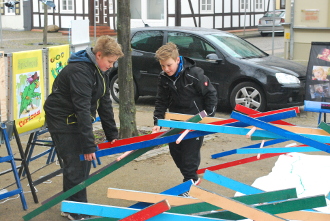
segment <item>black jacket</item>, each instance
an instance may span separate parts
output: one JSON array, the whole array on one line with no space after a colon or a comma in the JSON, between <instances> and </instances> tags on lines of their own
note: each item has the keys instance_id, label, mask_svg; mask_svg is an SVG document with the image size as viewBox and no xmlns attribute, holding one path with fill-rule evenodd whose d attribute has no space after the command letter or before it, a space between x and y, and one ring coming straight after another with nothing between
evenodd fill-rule
<instances>
[{"instance_id":1,"label":"black jacket","mask_svg":"<svg viewBox=\"0 0 330 221\"><path fill-rule=\"evenodd\" d=\"M92 122L95 120L97 111L100 117L105 134L108 141L118 138L118 131L114 119L112 104L109 91L108 82L109 78L97 67L95 57L90 48L76 53L70 57L68 65L62 70L55 80L52 88L52 92L48 97L45 103L44 108L46 115L46 120L48 127L50 133L80 133L83 145L82 149L83 153L92 153L96 151L95 138L94 138Z\"/></svg>"},{"instance_id":2,"label":"black jacket","mask_svg":"<svg viewBox=\"0 0 330 221\"><path fill-rule=\"evenodd\" d=\"M214 116L217 105L217 93L207 76L204 75L204 71L200 68L195 66L195 62L189 58L182 57L183 67L176 78L168 76L165 72L161 72L158 78L158 90L156 100L154 115L154 124L157 125L157 119L164 119L165 113L167 110L170 112L195 115L204 110L206 111L209 116Z\"/></svg>"}]
</instances>

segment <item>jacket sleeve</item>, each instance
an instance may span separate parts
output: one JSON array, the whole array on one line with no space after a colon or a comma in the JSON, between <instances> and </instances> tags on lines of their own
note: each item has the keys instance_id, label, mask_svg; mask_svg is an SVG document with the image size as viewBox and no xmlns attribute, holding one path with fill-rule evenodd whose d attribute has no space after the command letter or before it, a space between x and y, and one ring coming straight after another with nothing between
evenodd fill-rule
<instances>
[{"instance_id":1,"label":"jacket sleeve","mask_svg":"<svg viewBox=\"0 0 330 221\"><path fill-rule=\"evenodd\" d=\"M74 71L70 75L70 92L74 110L77 118L78 132L82 135L81 137L83 146L81 147L84 154L88 153L92 153L96 151L96 147L95 140L93 132L92 119L90 110L91 108L91 102L94 70L86 64L82 63L76 65L76 67Z\"/></svg>"},{"instance_id":2,"label":"jacket sleeve","mask_svg":"<svg viewBox=\"0 0 330 221\"><path fill-rule=\"evenodd\" d=\"M112 103L110 96L109 88L110 87L106 86L106 92L103 97L100 98L100 102L99 105L98 110L97 110L101 120L102 127L105 133L106 138L109 142L113 140L114 139L118 139L118 130L115 123L113 110Z\"/></svg>"},{"instance_id":3,"label":"jacket sleeve","mask_svg":"<svg viewBox=\"0 0 330 221\"><path fill-rule=\"evenodd\" d=\"M212 84L209 79L204 73L203 69L195 67L197 68L195 68L197 71L197 75L199 80L197 84L198 87L200 92L202 93L203 99L203 104L204 108L208 115L209 116L213 117L215 114L217 107L217 92L213 85Z\"/></svg>"},{"instance_id":4,"label":"jacket sleeve","mask_svg":"<svg viewBox=\"0 0 330 221\"><path fill-rule=\"evenodd\" d=\"M166 83L162 81L161 76L162 75L159 75L158 80L158 86L155 104L154 117L153 115L154 121L154 125L158 125L157 124L158 119L164 119L165 115L165 113L167 110L169 106L170 98L170 96L168 88L169 87Z\"/></svg>"}]
</instances>

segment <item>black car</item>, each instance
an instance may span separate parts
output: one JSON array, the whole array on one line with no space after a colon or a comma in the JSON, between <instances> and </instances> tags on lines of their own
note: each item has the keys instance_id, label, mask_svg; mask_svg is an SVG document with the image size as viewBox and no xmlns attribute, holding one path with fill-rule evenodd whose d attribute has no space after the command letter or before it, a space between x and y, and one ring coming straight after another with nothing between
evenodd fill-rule
<instances>
[{"instance_id":1,"label":"black car","mask_svg":"<svg viewBox=\"0 0 330 221\"><path fill-rule=\"evenodd\" d=\"M216 89L218 93L219 105L229 105L233 108L238 104L260 111L264 111L267 109L273 109L303 105L304 97L304 89L306 77L306 67L288 60L269 55L250 43L232 34L214 29L210 29L189 27L144 27L131 29L132 64L132 68L135 86L135 100L139 97L148 95L155 96L157 92L157 79L161 69L159 62L155 58L155 53L158 48L168 42L172 42L176 44L179 50L180 55L190 57L195 61L197 66L201 67L209 78ZM119 94L117 68L113 68L110 72L110 87L112 98L119 103Z\"/></svg>"}]
</instances>

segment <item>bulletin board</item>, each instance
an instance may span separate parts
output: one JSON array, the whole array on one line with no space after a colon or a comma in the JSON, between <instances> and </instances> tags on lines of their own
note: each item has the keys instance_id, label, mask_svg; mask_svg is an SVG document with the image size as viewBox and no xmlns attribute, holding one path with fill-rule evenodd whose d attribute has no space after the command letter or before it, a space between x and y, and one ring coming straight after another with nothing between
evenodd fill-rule
<instances>
[{"instance_id":1,"label":"bulletin board","mask_svg":"<svg viewBox=\"0 0 330 221\"><path fill-rule=\"evenodd\" d=\"M305 111L324 112L330 112L330 42L312 42L309 60L307 70L305 106Z\"/></svg>"}]
</instances>

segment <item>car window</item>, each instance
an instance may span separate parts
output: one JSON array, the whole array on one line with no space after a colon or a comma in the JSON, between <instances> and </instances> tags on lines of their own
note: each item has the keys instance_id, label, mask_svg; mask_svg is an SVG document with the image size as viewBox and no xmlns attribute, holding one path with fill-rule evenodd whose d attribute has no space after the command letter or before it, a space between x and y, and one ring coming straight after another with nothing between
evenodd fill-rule
<instances>
[{"instance_id":1,"label":"car window","mask_svg":"<svg viewBox=\"0 0 330 221\"><path fill-rule=\"evenodd\" d=\"M179 50L180 55L196 59L201 59L206 60L206 55L213 53L215 53L215 49L213 47L203 40L193 35L187 33L177 32L169 32L168 35L168 42L172 42L176 44Z\"/></svg>"},{"instance_id":2,"label":"car window","mask_svg":"<svg viewBox=\"0 0 330 221\"><path fill-rule=\"evenodd\" d=\"M206 37L214 42L227 53L232 56L239 58L254 58L267 56L267 54L259 49L253 45L245 41L244 40L233 35L225 34L208 34L210 35L206 35Z\"/></svg>"},{"instance_id":3,"label":"car window","mask_svg":"<svg viewBox=\"0 0 330 221\"><path fill-rule=\"evenodd\" d=\"M164 35L162 31L139 31L141 32L137 32L133 37L131 41L131 48L136 50L140 50L142 51L155 53L158 49L158 48L162 46L163 42L163 37Z\"/></svg>"},{"instance_id":4,"label":"car window","mask_svg":"<svg viewBox=\"0 0 330 221\"><path fill-rule=\"evenodd\" d=\"M275 17L283 17L285 12L283 11L275 11ZM274 12L272 11L268 12L263 16L266 17L273 17Z\"/></svg>"}]
</instances>

